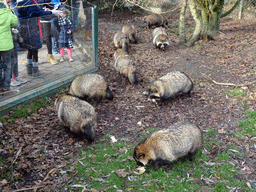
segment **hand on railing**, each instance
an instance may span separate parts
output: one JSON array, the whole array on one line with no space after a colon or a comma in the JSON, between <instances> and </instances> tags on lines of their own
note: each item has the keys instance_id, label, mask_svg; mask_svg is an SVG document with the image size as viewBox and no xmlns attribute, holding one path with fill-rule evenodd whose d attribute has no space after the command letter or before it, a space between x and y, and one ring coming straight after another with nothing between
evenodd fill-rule
<instances>
[{"instance_id":1,"label":"hand on railing","mask_svg":"<svg viewBox=\"0 0 256 192\"><path fill-rule=\"evenodd\" d=\"M63 12L58 10L53 9L52 11L51 9L52 14L53 14L57 16L63 16Z\"/></svg>"}]
</instances>

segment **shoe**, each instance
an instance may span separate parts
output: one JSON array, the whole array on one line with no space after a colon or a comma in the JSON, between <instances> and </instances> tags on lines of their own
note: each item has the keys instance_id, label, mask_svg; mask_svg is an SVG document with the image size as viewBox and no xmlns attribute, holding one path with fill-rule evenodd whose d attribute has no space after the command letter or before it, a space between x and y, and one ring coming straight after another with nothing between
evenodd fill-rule
<instances>
[{"instance_id":1,"label":"shoe","mask_svg":"<svg viewBox=\"0 0 256 192\"><path fill-rule=\"evenodd\" d=\"M64 57L61 57L60 60L60 62L63 62L64 61Z\"/></svg>"},{"instance_id":2,"label":"shoe","mask_svg":"<svg viewBox=\"0 0 256 192\"><path fill-rule=\"evenodd\" d=\"M33 67L32 70L32 77L35 78L40 78L46 76L46 73L41 73L38 68L39 67Z\"/></svg>"},{"instance_id":3,"label":"shoe","mask_svg":"<svg viewBox=\"0 0 256 192\"><path fill-rule=\"evenodd\" d=\"M69 61L72 62L74 61L72 57L69 57Z\"/></svg>"},{"instance_id":4,"label":"shoe","mask_svg":"<svg viewBox=\"0 0 256 192\"><path fill-rule=\"evenodd\" d=\"M52 65L59 63L54 59L53 54L48 54L48 62L49 60L51 64L54 64Z\"/></svg>"},{"instance_id":5,"label":"shoe","mask_svg":"<svg viewBox=\"0 0 256 192\"><path fill-rule=\"evenodd\" d=\"M21 85L21 83L15 79L12 78L11 81L10 86L15 86L13 87Z\"/></svg>"},{"instance_id":6,"label":"shoe","mask_svg":"<svg viewBox=\"0 0 256 192\"><path fill-rule=\"evenodd\" d=\"M18 76L18 77L15 78L15 80L22 84L26 83L27 81L27 80L22 78Z\"/></svg>"},{"instance_id":7,"label":"shoe","mask_svg":"<svg viewBox=\"0 0 256 192\"><path fill-rule=\"evenodd\" d=\"M32 75L32 66L34 65L30 64L27 64L26 66L27 70L27 74L30 75Z\"/></svg>"}]
</instances>

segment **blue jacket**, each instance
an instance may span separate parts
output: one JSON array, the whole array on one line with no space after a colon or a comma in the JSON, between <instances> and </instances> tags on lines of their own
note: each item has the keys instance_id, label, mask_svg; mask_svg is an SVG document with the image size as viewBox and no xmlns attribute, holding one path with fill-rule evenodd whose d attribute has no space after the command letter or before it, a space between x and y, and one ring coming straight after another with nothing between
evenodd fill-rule
<instances>
[{"instance_id":1,"label":"blue jacket","mask_svg":"<svg viewBox=\"0 0 256 192\"><path fill-rule=\"evenodd\" d=\"M67 24L67 23L64 25L60 24L60 20L61 18L62 17L58 18L58 28L57 26L59 33L58 42L64 44L65 44L71 41L72 43L74 40L73 35L75 28L75 24L74 26L72 19L68 17L67 19L69 20L71 24ZM67 34L68 29L69 29L73 32L69 35L70 34Z\"/></svg>"},{"instance_id":2,"label":"blue jacket","mask_svg":"<svg viewBox=\"0 0 256 192\"><path fill-rule=\"evenodd\" d=\"M24 0L17 3L17 6L25 6L23 7L18 7L17 9L19 24L19 30L22 37L24 41L20 48L23 48L32 50L35 49L39 49L43 46L42 45L39 33L39 27L38 25L39 21L37 17L43 16L46 15L50 15L53 13L50 11L45 11L37 6L32 0Z\"/></svg>"}]
</instances>

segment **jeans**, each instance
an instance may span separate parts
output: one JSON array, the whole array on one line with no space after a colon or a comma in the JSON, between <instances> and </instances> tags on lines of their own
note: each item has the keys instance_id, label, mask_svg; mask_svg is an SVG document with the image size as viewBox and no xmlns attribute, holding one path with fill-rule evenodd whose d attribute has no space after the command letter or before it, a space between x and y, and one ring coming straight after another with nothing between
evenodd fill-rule
<instances>
[{"instance_id":1,"label":"jeans","mask_svg":"<svg viewBox=\"0 0 256 192\"><path fill-rule=\"evenodd\" d=\"M10 51L0 51L0 89L8 89L10 88L11 76L11 56L12 50L8 50Z\"/></svg>"},{"instance_id":2,"label":"jeans","mask_svg":"<svg viewBox=\"0 0 256 192\"><path fill-rule=\"evenodd\" d=\"M18 74L18 43L14 42L14 48L12 49L11 56L11 73L12 71L11 77L15 76L16 77L20 76Z\"/></svg>"}]
</instances>

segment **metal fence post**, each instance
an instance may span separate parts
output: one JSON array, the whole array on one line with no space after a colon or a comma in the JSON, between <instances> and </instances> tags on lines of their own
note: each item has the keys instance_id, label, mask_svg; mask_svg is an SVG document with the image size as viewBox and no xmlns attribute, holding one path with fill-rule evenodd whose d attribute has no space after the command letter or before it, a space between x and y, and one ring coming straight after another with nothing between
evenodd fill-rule
<instances>
[{"instance_id":1,"label":"metal fence post","mask_svg":"<svg viewBox=\"0 0 256 192\"><path fill-rule=\"evenodd\" d=\"M240 2L239 13L239 17L238 15L239 21L242 17L243 5L244 0L241 0Z\"/></svg>"}]
</instances>

